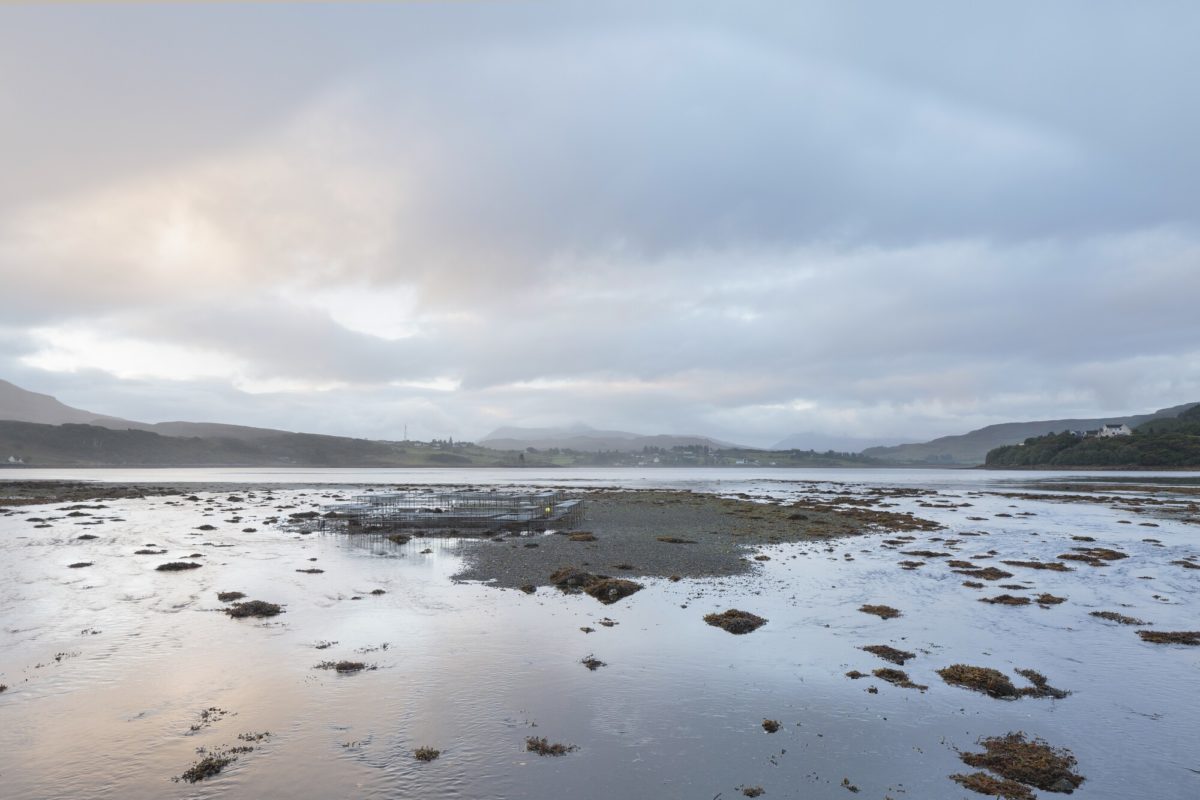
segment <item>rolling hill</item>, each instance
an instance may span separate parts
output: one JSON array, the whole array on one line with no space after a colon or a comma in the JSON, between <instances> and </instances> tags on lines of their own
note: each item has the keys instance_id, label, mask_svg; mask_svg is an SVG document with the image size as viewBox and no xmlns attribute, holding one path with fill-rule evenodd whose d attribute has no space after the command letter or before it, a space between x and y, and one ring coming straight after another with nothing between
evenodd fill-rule
<instances>
[{"instance_id":1,"label":"rolling hill","mask_svg":"<svg viewBox=\"0 0 1200 800\"><path fill-rule=\"evenodd\" d=\"M985 462L988 452L1001 446L1018 444L1029 438L1069 430L1086 430L1095 429L1106 423L1125 423L1132 428L1155 419L1174 417L1198 404L1188 403L1145 414L1128 416L1085 419L1063 419L1006 423L987 426L964 434L937 438L929 442L904 444L890 447L875 447L864 450L863 455L898 464L942 465L953 466L978 466Z\"/></svg>"}]
</instances>

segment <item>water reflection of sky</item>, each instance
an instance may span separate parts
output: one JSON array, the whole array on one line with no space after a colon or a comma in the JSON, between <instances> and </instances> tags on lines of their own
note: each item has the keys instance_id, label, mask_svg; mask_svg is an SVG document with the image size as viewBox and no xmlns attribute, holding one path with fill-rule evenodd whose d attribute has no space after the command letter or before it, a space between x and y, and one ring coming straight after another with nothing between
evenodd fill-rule
<instances>
[{"instance_id":1,"label":"water reflection of sky","mask_svg":"<svg viewBox=\"0 0 1200 800\"><path fill-rule=\"evenodd\" d=\"M707 582L647 581L647 589L611 607L541 588L535 595L453 583L460 543L302 536L260 524L285 502L326 501L319 492L276 491L276 503L245 507L237 524L159 499L114 502L101 514L126 520L85 528L64 519L37 530L21 516L0 517L0 681L12 687L0 697L0 772L6 797L668 797L735 797L739 785L763 785L769 797L846 797L845 777L870 797L962 797L946 776L961 769L954 748L969 748L977 737L1022 729L1074 750L1086 777L1080 798L1191 797L1200 786L1194 734L1200 729L1200 652L1143 644L1130 629L1094 620L1087 612L1105 608L1154 621L1160 630L1195 629L1197 573L1169 564L1200 547L1197 527L1134 515L1099 505L1051 503L954 492L969 509L925 509L903 499L900 507L943 520L955 531L987 531L965 539L958 558L999 550L1002 557L1049 559L1087 534L1132 556L1109 566L1062 573L1013 569L1014 579L1070 599L1054 609L990 607L936 560L911 573L895 567L904 556L878 549L879 535L820 545L773 545L754 576ZM956 661L1010 670L1030 666L1074 693L1064 700L998 701L944 685L933 671ZM240 732L266 730L273 738L217 779L194 787L169 781L193 761L195 747L236 743ZM880 642L919 653L905 668L926 694L842 674L888 665L856 648ZM233 621L216 612L223 589L286 604L287 613L264 623ZM771 620L751 636L735 637L701 623L703 613L743 607ZM561 759L540 758L522 749L528 734L581 747ZM319 660L363 659L378 669L347 677L312 669ZM202 551L205 567L186 573L157 573L155 563ZM795 487L751 475L732 491L788 493ZM186 736L200 710L213 705L237 713ZM905 616L886 622L856 611L863 601L895 605ZM444 750L439 761L420 765L410 751L426 743ZM164 557L130 555L151 541L169 551ZM578 662L590 653L609 664L593 673ZM784 729L770 736L759 726L764 717L781 720ZM1018 510L1034 511L1035 517L996 518ZM91 569L65 569L74 561L95 561ZM85 531L102 537L92 543L74 540ZM202 521L218 525L213 533L193 530Z\"/></svg>"}]
</instances>

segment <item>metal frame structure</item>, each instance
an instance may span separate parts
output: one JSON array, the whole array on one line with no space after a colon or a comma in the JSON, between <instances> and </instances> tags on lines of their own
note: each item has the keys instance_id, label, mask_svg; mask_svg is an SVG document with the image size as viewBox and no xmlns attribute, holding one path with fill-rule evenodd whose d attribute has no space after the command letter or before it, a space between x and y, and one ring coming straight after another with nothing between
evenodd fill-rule
<instances>
[{"instance_id":1,"label":"metal frame structure","mask_svg":"<svg viewBox=\"0 0 1200 800\"><path fill-rule=\"evenodd\" d=\"M409 530L475 531L520 530L542 530L573 527L582 520L583 503L581 499L568 497L563 491L548 491L522 493L487 491L424 491L366 494L353 497L350 503L327 506L320 518L320 529L354 532L393 532Z\"/></svg>"}]
</instances>

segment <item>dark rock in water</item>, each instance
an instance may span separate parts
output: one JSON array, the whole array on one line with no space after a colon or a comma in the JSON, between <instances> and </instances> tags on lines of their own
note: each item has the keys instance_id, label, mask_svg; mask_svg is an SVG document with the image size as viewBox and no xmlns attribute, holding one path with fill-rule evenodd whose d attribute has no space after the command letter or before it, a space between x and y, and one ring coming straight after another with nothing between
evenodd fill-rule
<instances>
[{"instance_id":1,"label":"dark rock in water","mask_svg":"<svg viewBox=\"0 0 1200 800\"><path fill-rule=\"evenodd\" d=\"M89 534L83 534L75 538L78 540L86 541L98 539L99 537L95 535Z\"/></svg>"},{"instance_id":2,"label":"dark rock in water","mask_svg":"<svg viewBox=\"0 0 1200 800\"><path fill-rule=\"evenodd\" d=\"M216 530L215 526L208 524L202 524L204 525L197 526L196 530L205 531L211 531Z\"/></svg>"},{"instance_id":3,"label":"dark rock in water","mask_svg":"<svg viewBox=\"0 0 1200 800\"><path fill-rule=\"evenodd\" d=\"M535 585L530 584L526 584L519 587L520 591L521 591L527 594L532 594L536 592L537 588Z\"/></svg>"},{"instance_id":4,"label":"dark rock in water","mask_svg":"<svg viewBox=\"0 0 1200 800\"><path fill-rule=\"evenodd\" d=\"M73 569L84 568L92 566L94 562L76 562L67 566Z\"/></svg>"},{"instance_id":5,"label":"dark rock in water","mask_svg":"<svg viewBox=\"0 0 1200 800\"><path fill-rule=\"evenodd\" d=\"M200 568L203 565L193 562L167 562L156 567L156 571L181 571Z\"/></svg>"},{"instance_id":6,"label":"dark rock in water","mask_svg":"<svg viewBox=\"0 0 1200 800\"><path fill-rule=\"evenodd\" d=\"M704 616L704 620L707 624L721 628L733 634L740 635L749 633L766 624L768 620L749 612L736 609L729 609L719 614L713 613Z\"/></svg>"},{"instance_id":7,"label":"dark rock in water","mask_svg":"<svg viewBox=\"0 0 1200 800\"><path fill-rule=\"evenodd\" d=\"M227 592L218 592L217 597L220 602L231 602L240 600L246 596L244 593L237 591L229 591Z\"/></svg>"}]
</instances>

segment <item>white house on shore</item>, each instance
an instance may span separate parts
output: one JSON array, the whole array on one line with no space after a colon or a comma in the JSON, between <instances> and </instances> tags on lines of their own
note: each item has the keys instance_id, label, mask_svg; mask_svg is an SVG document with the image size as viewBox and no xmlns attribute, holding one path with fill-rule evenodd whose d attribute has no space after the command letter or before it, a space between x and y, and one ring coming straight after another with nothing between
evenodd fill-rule
<instances>
[{"instance_id":1,"label":"white house on shore","mask_svg":"<svg viewBox=\"0 0 1200 800\"><path fill-rule=\"evenodd\" d=\"M1128 436L1132 435L1132 431L1127 424L1122 423L1118 425L1110 424L1103 425L1094 435L1099 438L1107 438L1121 436ZM1092 436L1092 431L1088 433Z\"/></svg>"},{"instance_id":2,"label":"white house on shore","mask_svg":"<svg viewBox=\"0 0 1200 800\"><path fill-rule=\"evenodd\" d=\"M1111 424L1105 424L1099 429L1083 431L1084 430L1072 430L1067 432L1073 435L1082 438L1107 438L1132 435L1133 431L1127 424L1122 423L1117 425Z\"/></svg>"}]
</instances>

